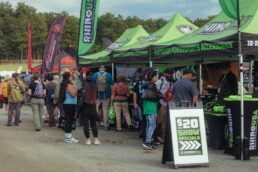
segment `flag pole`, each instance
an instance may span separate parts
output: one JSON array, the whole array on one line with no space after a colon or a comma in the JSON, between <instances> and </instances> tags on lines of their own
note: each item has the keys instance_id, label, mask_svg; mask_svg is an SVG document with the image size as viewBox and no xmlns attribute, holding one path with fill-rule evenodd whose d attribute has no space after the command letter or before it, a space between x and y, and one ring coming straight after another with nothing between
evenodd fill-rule
<instances>
[{"instance_id":1,"label":"flag pole","mask_svg":"<svg viewBox=\"0 0 258 172\"><path fill-rule=\"evenodd\" d=\"M243 81L243 63L242 46L241 32L240 30L241 26L240 13L240 4L239 0L237 0L237 20L238 38L238 52L239 60L240 78L240 90L241 100L240 104L241 110L241 160L245 159L244 158L243 153L243 149L244 131L244 103L243 86L244 88Z\"/></svg>"}]
</instances>

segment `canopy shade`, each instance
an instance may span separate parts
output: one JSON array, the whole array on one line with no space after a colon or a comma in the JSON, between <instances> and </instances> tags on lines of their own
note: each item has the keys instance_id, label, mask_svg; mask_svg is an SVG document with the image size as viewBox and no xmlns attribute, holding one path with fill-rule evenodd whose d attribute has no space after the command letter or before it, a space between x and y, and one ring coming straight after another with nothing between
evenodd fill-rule
<instances>
[{"instance_id":1,"label":"canopy shade","mask_svg":"<svg viewBox=\"0 0 258 172\"><path fill-rule=\"evenodd\" d=\"M144 39L142 39L137 42L136 43L129 46L122 47L113 51L113 62L132 61L139 61L144 62L142 61L148 62L149 58L149 49L153 46L154 46L170 41L175 40L193 32L199 28L189 21L179 13L176 13L168 22L167 24L157 31L148 37ZM131 57L125 59L124 57ZM134 56L136 58L131 58Z\"/></svg>"},{"instance_id":2,"label":"canopy shade","mask_svg":"<svg viewBox=\"0 0 258 172\"><path fill-rule=\"evenodd\" d=\"M112 44L108 47L108 49L101 51L97 53L85 56L80 56L79 59L79 64L90 64L100 62L109 62L110 60L109 56L113 50L124 47L129 46L135 43L140 39L146 37L150 36L149 35L141 25L140 25L133 28L128 29Z\"/></svg>"},{"instance_id":3,"label":"canopy shade","mask_svg":"<svg viewBox=\"0 0 258 172\"><path fill-rule=\"evenodd\" d=\"M237 21L229 17L222 11L221 13L208 23L204 26L193 33L179 39L162 43L153 47L152 55L153 57L153 61L166 61L182 59L187 58L198 58L196 59L205 58L215 57L222 56L226 57L229 56L236 56L238 53L238 38ZM241 29L240 27L242 38L242 47L244 55L258 55L258 31L257 27L258 23L258 1L246 0L240 0Z\"/></svg>"}]
</instances>

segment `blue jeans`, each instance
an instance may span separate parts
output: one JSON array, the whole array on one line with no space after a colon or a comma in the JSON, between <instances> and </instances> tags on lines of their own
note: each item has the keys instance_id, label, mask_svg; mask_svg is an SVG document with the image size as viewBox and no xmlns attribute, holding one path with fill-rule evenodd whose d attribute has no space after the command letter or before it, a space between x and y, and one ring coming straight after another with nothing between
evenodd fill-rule
<instances>
[{"instance_id":1,"label":"blue jeans","mask_svg":"<svg viewBox=\"0 0 258 172\"><path fill-rule=\"evenodd\" d=\"M153 114L149 115L146 115L146 138L145 143L150 143L152 142L152 138L154 131L156 127L157 114Z\"/></svg>"}]
</instances>

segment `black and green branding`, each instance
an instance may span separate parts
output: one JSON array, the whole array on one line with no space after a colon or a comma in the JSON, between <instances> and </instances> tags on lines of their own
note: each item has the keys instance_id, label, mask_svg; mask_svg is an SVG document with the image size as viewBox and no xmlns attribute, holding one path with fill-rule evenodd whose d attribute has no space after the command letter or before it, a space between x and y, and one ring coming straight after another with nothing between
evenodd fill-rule
<instances>
[{"instance_id":1,"label":"black and green branding","mask_svg":"<svg viewBox=\"0 0 258 172\"><path fill-rule=\"evenodd\" d=\"M177 54L184 54L200 52L211 51L229 49L233 49L234 47L233 41L228 41L226 42L214 42L210 43L206 42L207 43L201 43L189 45L185 45L178 47L162 48L154 50L154 55L157 56Z\"/></svg>"},{"instance_id":2,"label":"black and green branding","mask_svg":"<svg viewBox=\"0 0 258 172\"><path fill-rule=\"evenodd\" d=\"M252 150L256 150L257 146L257 127L258 119L257 121L258 117L258 110L257 110L253 112L253 115L251 121L250 136L249 145L249 149Z\"/></svg>"},{"instance_id":3,"label":"black and green branding","mask_svg":"<svg viewBox=\"0 0 258 172\"><path fill-rule=\"evenodd\" d=\"M177 133L179 150L179 155L182 156L197 155L201 155L203 154L202 149L201 134L199 118L197 117L177 117L176 120Z\"/></svg>"},{"instance_id":4,"label":"black and green branding","mask_svg":"<svg viewBox=\"0 0 258 172\"><path fill-rule=\"evenodd\" d=\"M230 108L227 108L228 125L228 148L233 148L234 139L234 135L233 130L234 132L233 127L233 121L232 112Z\"/></svg>"}]
</instances>

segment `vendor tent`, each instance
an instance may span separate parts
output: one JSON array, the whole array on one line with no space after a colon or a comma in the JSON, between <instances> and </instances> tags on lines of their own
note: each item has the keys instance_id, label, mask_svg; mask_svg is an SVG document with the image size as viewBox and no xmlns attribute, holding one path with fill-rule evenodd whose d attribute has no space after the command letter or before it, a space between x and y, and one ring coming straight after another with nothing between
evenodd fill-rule
<instances>
[{"instance_id":1,"label":"vendor tent","mask_svg":"<svg viewBox=\"0 0 258 172\"><path fill-rule=\"evenodd\" d=\"M233 19L228 17L224 12L220 12L216 17L204 26L191 34L185 36L176 40L160 43L152 47L152 53L153 61L158 62L162 61L164 62L191 60L200 60L204 63L215 61L223 61L227 60L231 61L233 60L237 61L238 49L238 34L237 21ZM242 52L245 56L258 54L258 31L257 27L258 23L258 1L248 0L240 0L241 31L242 45Z\"/></svg>"},{"instance_id":2,"label":"vendor tent","mask_svg":"<svg viewBox=\"0 0 258 172\"><path fill-rule=\"evenodd\" d=\"M102 51L91 55L81 56L79 58L79 64L82 65L91 65L95 63L101 63L110 62L110 55L113 49L114 50L120 48L129 46L135 43L140 39L144 39L144 38L149 36L149 35L144 29L141 25L140 25L133 28L128 29L112 44L105 50Z\"/></svg>"},{"instance_id":3,"label":"vendor tent","mask_svg":"<svg viewBox=\"0 0 258 172\"><path fill-rule=\"evenodd\" d=\"M184 17L179 13L176 13L168 22L167 24L157 31L148 37L141 39L137 42L134 44L127 46L122 47L113 51L112 58L113 56L112 61L116 63L127 62L125 63L132 62L138 63L141 62L149 62L149 50L150 50L152 46L158 45L169 41L175 40L193 32L199 28L193 24ZM130 57L131 58L126 58L126 57Z\"/></svg>"}]
</instances>

